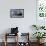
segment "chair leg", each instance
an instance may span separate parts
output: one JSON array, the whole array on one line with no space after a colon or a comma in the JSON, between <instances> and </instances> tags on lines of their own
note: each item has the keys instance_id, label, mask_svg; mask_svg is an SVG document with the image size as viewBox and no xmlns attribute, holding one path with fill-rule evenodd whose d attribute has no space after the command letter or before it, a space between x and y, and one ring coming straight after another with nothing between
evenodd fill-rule
<instances>
[{"instance_id":1,"label":"chair leg","mask_svg":"<svg viewBox=\"0 0 46 46\"><path fill-rule=\"evenodd\" d=\"M5 34L5 40L4 43L5 41L5 46L7 46L7 34Z\"/></svg>"},{"instance_id":2,"label":"chair leg","mask_svg":"<svg viewBox=\"0 0 46 46\"><path fill-rule=\"evenodd\" d=\"M5 43L5 46L7 46L7 42L5 41L4 45Z\"/></svg>"}]
</instances>

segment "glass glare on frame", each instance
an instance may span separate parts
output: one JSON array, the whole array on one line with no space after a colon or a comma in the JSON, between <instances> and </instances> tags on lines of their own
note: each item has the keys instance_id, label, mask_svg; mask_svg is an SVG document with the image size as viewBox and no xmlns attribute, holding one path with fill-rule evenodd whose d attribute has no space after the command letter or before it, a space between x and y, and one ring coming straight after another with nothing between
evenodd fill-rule
<instances>
[{"instance_id":1,"label":"glass glare on frame","mask_svg":"<svg viewBox=\"0 0 46 46\"><path fill-rule=\"evenodd\" d=\"M40 18L41 17L44 17L44 13L39 13Z\"/></svg>"},{"instance_id":2,"label":"glass glare on frame","mask_svg":"<svg viewBox=\"0 0 46 46\"><path fill-rule=\"evenodd\" d=\"M37 3L37 15L40 17L46 17L46 0L38 0Z\"/></svg>"},{"instance_id":3,"label":"glass glare on frame","mask_svg":"<svg viewBox=\"0 0 46 46\"><path fill-rule=\"evenodd\" d=\"M45 16L46 18L46 14L45 12Z\"/></svg>"}]
</instances>

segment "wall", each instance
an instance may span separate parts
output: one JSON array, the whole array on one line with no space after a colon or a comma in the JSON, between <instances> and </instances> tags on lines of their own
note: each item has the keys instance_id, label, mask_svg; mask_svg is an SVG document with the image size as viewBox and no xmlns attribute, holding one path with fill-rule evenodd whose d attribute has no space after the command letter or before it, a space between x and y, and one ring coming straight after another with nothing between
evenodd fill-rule
<instances>
[{"instance_id":1,"label":"wall","mask_svg":"<svg viewBox=\"0 0 46 46\"><path fill-rule=\"evenodd\" d=\"M6 30L12 27L17 27L15 26L19 27L19 32L30 32L30 35L32 35L32 31L30 27L32 24L36 24L36 0L0 0L0 34L2 34L6 32L9 32L9 29L8 31ZM10 18L10 9L20 9L18 8L23 9L24 9L24 18Z\"/></svg>"}]
</instances>

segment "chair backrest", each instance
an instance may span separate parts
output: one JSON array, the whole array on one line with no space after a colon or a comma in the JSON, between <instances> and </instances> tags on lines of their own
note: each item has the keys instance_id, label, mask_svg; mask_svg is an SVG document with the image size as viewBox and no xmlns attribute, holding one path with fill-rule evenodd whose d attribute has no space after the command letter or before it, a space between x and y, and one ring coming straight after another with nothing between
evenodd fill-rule
<instances>
[{"instance_id":1,"label":"chair backrest","mask_svg":"<svg viewBox=\"0 0 46 46\"><path fill-rule=\"evenodd\" d=\"M18 27L14 28L11 28L11 34L19 33L18 32Z\"/></svg>"}]
</instances>

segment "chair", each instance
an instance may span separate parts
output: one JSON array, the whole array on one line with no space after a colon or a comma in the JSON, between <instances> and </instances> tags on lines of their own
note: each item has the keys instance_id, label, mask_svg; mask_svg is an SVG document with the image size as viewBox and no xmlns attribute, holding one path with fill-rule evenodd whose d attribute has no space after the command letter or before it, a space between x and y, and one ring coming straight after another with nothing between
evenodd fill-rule
<instances>
[{"instance_id":1,"label":"chair","mask_svg":"<svg viewBox=\"0 0 46 46\"><path fill-rule=\"evenodd\" d=\"M5 46L7 46L8 45L7 38L14 37L12 36L17 36L15 39L16 41L17 39L16 46L18 46L18 31L18 27L15 28L11 28L11 33L5 33Z\"/></svg>"}]
</instances>

